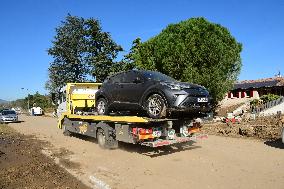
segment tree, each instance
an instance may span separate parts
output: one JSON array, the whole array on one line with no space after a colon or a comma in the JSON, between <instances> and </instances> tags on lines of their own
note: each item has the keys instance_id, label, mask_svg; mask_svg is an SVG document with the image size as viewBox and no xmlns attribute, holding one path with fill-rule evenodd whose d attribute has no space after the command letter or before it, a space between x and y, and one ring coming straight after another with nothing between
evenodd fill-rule
<instances>
[{"instance_id":1,"label":"tree","mask_svg":"<svg viewBox=\"0 0 284 189\"><path fill-rule=\"evenodd\" d=\"M87 46L88 48L88 53L87 60L89 64L91 67L91 72L94 77L95 77L97 82L101 82L108 76L111 71L114 64L116 64L114 60L116 59L118 52L122 51L123 50L121 46L116 44L111 38L110 34L107 32L103 32L98 21L94 19L89 19L85 21L86 25L86 36L89 38Z\"/></svg>"},{"instance_id":2,"label":"tree","mask_svg":"<svg viewBox=\"0 0 284 189\"><path fill-rule=\"evenodd\" d=\"M28 102L30 108L34 106L32 105L38 106L45 110L47 110L53 108L52 101L51 102L51 97L47 95L42 95L38 92L37 91L34 95L30 94L26 97L23 99L19 99L10 102L12 108L13 107L21 107L23 109L27 109L28 105Z\"/></svg>"},{"instance_id":3,"label":"tree","mask_svg":"<svg viewBox=\"0 0 284 189\"><path fill-rule=\"evenodd\" d=\"M215 106L219 100L223 99L224 95L233 85L241 69L241 59L240 54L242 47L230 33L226 28L218 24L211 23L203 18L192 18L176 24L169 24L161 33L145 42L141 43L136 40L131 51L128 56L133 62L137 68L151 70L159 71L181 81L196 83L205 86L211 94L214 100Z\"/></svg>"},{"instance_id":4,"label":"tree","mask_svg":"<svg viewBox=\"0 0 284 189\"><path fill-rule=\"evenodd\" d=\"M53 62L51 62L48 70L49 74L49 79L45 87L52 92L58 92L68 82L82 82L90 80L93 76L99 82L103 80L107 75L119 51L123 49L113 41L109 33L102 31L99 21L93 18L86 19L68 14L65 21L62 21L60 26L56 28L56 35L52 43L52 47L48 49L48 54L54 58Z\"/></svg>"}]
</instances>

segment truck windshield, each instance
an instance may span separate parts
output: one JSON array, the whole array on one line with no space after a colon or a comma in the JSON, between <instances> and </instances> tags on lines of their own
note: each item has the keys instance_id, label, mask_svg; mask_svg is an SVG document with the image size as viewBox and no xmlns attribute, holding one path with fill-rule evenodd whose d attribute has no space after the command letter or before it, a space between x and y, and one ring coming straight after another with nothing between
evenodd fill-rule
<instances>
[{"instance_id":1,"label":"truck windshield","mask_svg":"<svg viewBox=\"0 0 284 189\"><path fill-rule=\"evenodd\" d=\"M166 75L159 72L151 71L144 71L143 74L144 77L149 80L162 81L164 81L175 82L176 80Z\"/></svg>"},{"instance_id":2,"label":"truck windshield","mask_svg":"<svg viewBox=\"0 0 284 189\"><path fill-rule=\"evenodd\" d=\"M2 111L2 115L6 115L15 114L17 113L14 111Z\"/></svg>"}]
</instances>

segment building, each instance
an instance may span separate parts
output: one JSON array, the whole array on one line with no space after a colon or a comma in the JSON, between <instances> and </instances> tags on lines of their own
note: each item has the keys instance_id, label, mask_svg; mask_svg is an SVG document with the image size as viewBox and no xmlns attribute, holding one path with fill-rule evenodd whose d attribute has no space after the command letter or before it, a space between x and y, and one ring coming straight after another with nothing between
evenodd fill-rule
<instances>
[{"instance_id":1,"label":"building","mask_svg":"<svg viewBox=\"0 0 284 189\"><path fill-rule=\"evenodd\" d=\"M231 99L236 98L258 98L263 95L270 94L274 94L282 96L284 96L284 77L283 77L279 75L277 76L272 78L268 78L255 80L246 80L235 83L234 88L230 91L228 93L226 97L227 98Z\"/></svg>"}]
</instances>

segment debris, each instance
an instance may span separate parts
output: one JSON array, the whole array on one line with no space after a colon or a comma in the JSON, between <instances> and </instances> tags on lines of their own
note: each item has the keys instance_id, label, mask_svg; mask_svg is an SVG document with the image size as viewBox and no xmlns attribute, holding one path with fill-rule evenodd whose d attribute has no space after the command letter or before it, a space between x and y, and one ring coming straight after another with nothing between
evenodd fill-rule
<instances>
[{"instance_id":1,"label":"debris","mask_svg":"<svg viewBox=\"0 0 284 189\"><path fill-rule=\"evenodd\" d=\"M275 116L271 116L269 117L259 117L254 120L250 119L248 120L244 120L238 124L234 124L230 121L226 123L219 123L221 122L213 123L214 122L208 123L204 123L202 129L202 131L208 134L219 135L237 137L251 137L260 139L271 140L279 139L281 135L282 128L284 123L284 116L280 117Z\"/></svg>"}]
</instances>

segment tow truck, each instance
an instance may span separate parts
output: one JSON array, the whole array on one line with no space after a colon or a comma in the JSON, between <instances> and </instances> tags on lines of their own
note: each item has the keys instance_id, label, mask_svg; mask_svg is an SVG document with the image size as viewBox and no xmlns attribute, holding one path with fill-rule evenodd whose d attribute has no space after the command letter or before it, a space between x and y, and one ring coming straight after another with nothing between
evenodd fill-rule
<instances>
[{"instance_id":1,"label":"tow truck","mask_svg":"<svg viewBox=\"0 0 284 189\"><path fill-rule=\"evenodd\" d=\"M197 119L153 119L145 117L129 115L128 116L115 114L111 115L97 115L95 109L95 94L101 86L101 83L68 83L60 92L57 111L58 117L58 128L63 129L63 134L69 136L75 133L92 137L97 138L99 146L103 148L114 148L118 147L118 141L123 142L142 145L152 147L157 147L192 141L199 139L207 138L207 135L199 133L200 129L200 121Z\"/></svg>"}]
</instances>

